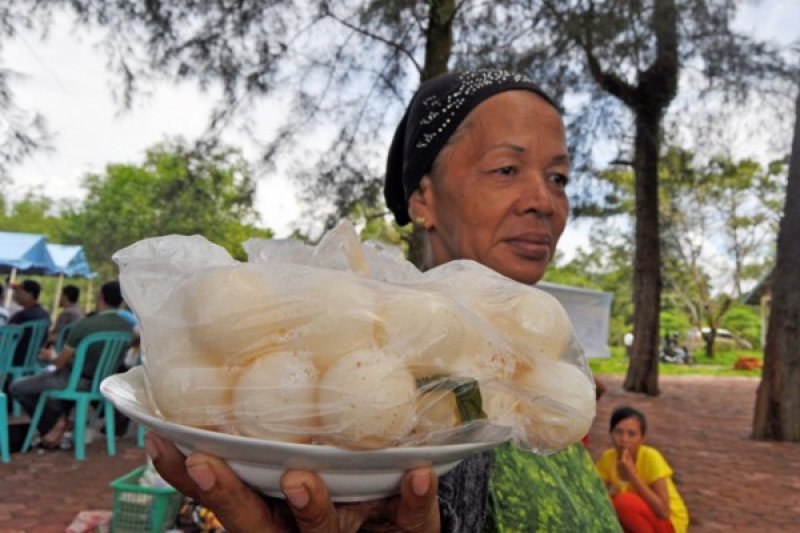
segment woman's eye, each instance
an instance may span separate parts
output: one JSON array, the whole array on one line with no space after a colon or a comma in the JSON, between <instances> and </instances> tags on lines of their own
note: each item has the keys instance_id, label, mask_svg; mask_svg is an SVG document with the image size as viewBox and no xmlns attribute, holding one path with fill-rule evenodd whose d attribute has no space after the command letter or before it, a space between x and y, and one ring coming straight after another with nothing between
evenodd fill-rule
<instances>
[{"instance_id":1,"label":"woman's eye","mask_svg":"<svg viewBox=\"0 0 800 533\"><path fill-rule=\"evenodd\" d=\"M493 171L502 175L511 176L515 174L516 174L516 168L513 166L506 166L498 168Z\"/></svg>"},{"instance_id":2,"label":"woman's eye","mask_svg":"<svg viewBox=\"0 0 800 533\"><path fill-rule=\"evenodd\" d=\"M568 176L560 173L550 174L550 179L555 183L564 189L568 184L570 180Z\"/></svg>"}]
</instances>

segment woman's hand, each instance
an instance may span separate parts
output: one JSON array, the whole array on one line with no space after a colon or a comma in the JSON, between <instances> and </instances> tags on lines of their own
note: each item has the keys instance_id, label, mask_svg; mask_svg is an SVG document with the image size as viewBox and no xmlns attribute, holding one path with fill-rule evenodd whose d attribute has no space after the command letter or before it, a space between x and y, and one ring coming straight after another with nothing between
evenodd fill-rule
<instances>
[{"instance_id":1,"label":"woman's hand","mask_svg":"<svg viewBox=\"0 0 800 533\"><path fill-rule=\"evenodd\" d=\"M656 480L653 484L648 486L638 474L633 456L626 448L620 456L617 465L618 471L620 478L629 481L635 490L647 503L658 517L664 519L669 518L670 511L669 500L666 478Z\"/></svg>"},{"instance_id":2,"label":"woman's hand","mask_svg":"<svg viewBox=\"0 0 800 533\"><path fill-rule=\"evenodd\" d=\"M312 472L300 471L288 471L281 477L281 488L287 498L283 500L263 497L242 482L220 458L196 452L187 458L170 442L148 431L145 442L146 451L161 476L179 491L212 510L229 533L258 531L281 532L285 531L316 532L353 532L362 527L378 531L439 532L440 526L436 476L430 468L420 468L407 472L401 480L401 495L381 500L349 504L334 505L322 480Z\"/></svg>"},{"instance_id":3,"label":"woman's hand","mask_svg":"<svg viewBox=\"0 0 800 533\"><path fill-rule=\"evenodd\" d=\"M628 449L624 449L619 457L617 465L618 473L620 478L627 481L631 481L636 475L636 466L632 455Z\"/></svg>"}]
</instances>

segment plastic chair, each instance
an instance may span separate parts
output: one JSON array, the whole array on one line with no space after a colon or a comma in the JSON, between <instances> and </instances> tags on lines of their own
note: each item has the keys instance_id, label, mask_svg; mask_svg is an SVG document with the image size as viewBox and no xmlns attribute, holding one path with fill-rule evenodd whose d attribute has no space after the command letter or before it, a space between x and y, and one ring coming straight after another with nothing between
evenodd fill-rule
<instances>
[{"instance_id":1,"label":"plastic chair","mask_svg":"<svg viewBox=\"0 0 800 533\"><path fill-rule=\"evenodd\" d=\"M16 347L23 333L23 328L16 325L5 325L0 327L0 459L4 463L10 462L10 448L8 428L7 396L2 392L2 388L8 375L8 371L11 364Z\"/></svg>"},{"instance_id":2,"label":"plastic chair","mask_svg":"<svg viewBox=\"0 0 800 533\"><path fill-rule=\"evenodd\" d=\"M13 357L18 343L24 332L22 326L16 325L4 325L0 327L0 391L5 383L5 379L10 376L10 371L12 367Z\"/></svg>"},{"instance_id":3,"label":"plastic chair","mask_svg":"<svg viewBox=\"0 0 800 533\"><path fill-rule=\"evenodd\" d=\"M125 351L131 340L131 333L113 331L91 333L79 343L74 356L69 382L64 389L43 391L39 398L21 451L26 452L29 448L37 430L46 403L49 399L76 401L74 426L73 430L75 453L75 459L85 460L85 435L88 413L91 402L98 402L97 413L102 405L105 419L107 447L110 457L116 454L114 419L114 409L112 403L106 400L99 390L100 383L107 377L116 372L124 356ZM79 389L84 363L89 347L99 342L102 349L89 389L83 390Z\"/></svg>"},{"instance_id":4,"label":"plastic chair","mask_svg":"<svg viewBox=\"0 0 800 533\"><path fill-rule=\"evenodd\" d=\"M8 463L10 460L10 448L8 426L7 401L5 393L0 392L0 460L4 463Z\"/></svg>"},{"instance_id":5,"label":"plastic chair","mask_svg":"<svg viewBox=\"0 0 800 533\"><path fill-rule=\"evenodd\" d=\"M28 343L23 362L21 365L13 365L13 351L12 354L12 361L8 370L12 381L19 378L40 373L42 367L39 362L38 354L45 342L50 323L49 320L43 319L17 324L17 326L22 328L24 336L28 332ZM14 401L12 407L13 415L18 417L21 413L21 407L18 403Z\"/></svg>"}]
</instances>

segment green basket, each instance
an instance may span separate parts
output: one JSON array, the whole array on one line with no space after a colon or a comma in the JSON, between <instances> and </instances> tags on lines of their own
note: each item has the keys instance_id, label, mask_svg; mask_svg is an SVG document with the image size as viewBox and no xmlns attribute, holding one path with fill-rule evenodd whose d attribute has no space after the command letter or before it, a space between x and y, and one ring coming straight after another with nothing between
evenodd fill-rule
<instances>
[{"instance_id":1,"label":"green basket","mask_svg":"<svg viewBox=\"0 0 800 533\"><path fill-rule=\"evenodd\" d=\"M113 515L111 529L111 533L162 533L171 528L180 509L183 496L171 487L154 487L142 486L137 483L147 467L141 466L111 482L110 486L114 489Z\"/></svg>"}]
</instances>

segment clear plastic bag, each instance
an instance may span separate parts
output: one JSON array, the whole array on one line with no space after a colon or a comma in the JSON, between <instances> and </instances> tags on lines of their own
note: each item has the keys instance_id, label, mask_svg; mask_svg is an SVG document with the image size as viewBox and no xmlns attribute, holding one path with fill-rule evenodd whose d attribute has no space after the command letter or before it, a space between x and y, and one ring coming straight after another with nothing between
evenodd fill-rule
<instances>
[{"instance_id":1,"label":"clear plastic bag","mask_svg":"<svg viewBox=\"0 0 800 533\"><path fill-rule=\"evenodd\" d=\"M141 323L143 361L153 402L163 417L179 423L257 438L303 443L329 444L356 449L512 439L521 447L542 454L560 449L587 434L595 413L594 382L564 309L546 292L515 282L473 261L455 261L422 273L392 251L361 243L352 225L343 221L314 246L287 240L251 240L244 244L250 261L237 263L224 250L200 237L170 236L143 240L114 254L125 298Z\"/></svg>"}]
</instances>

